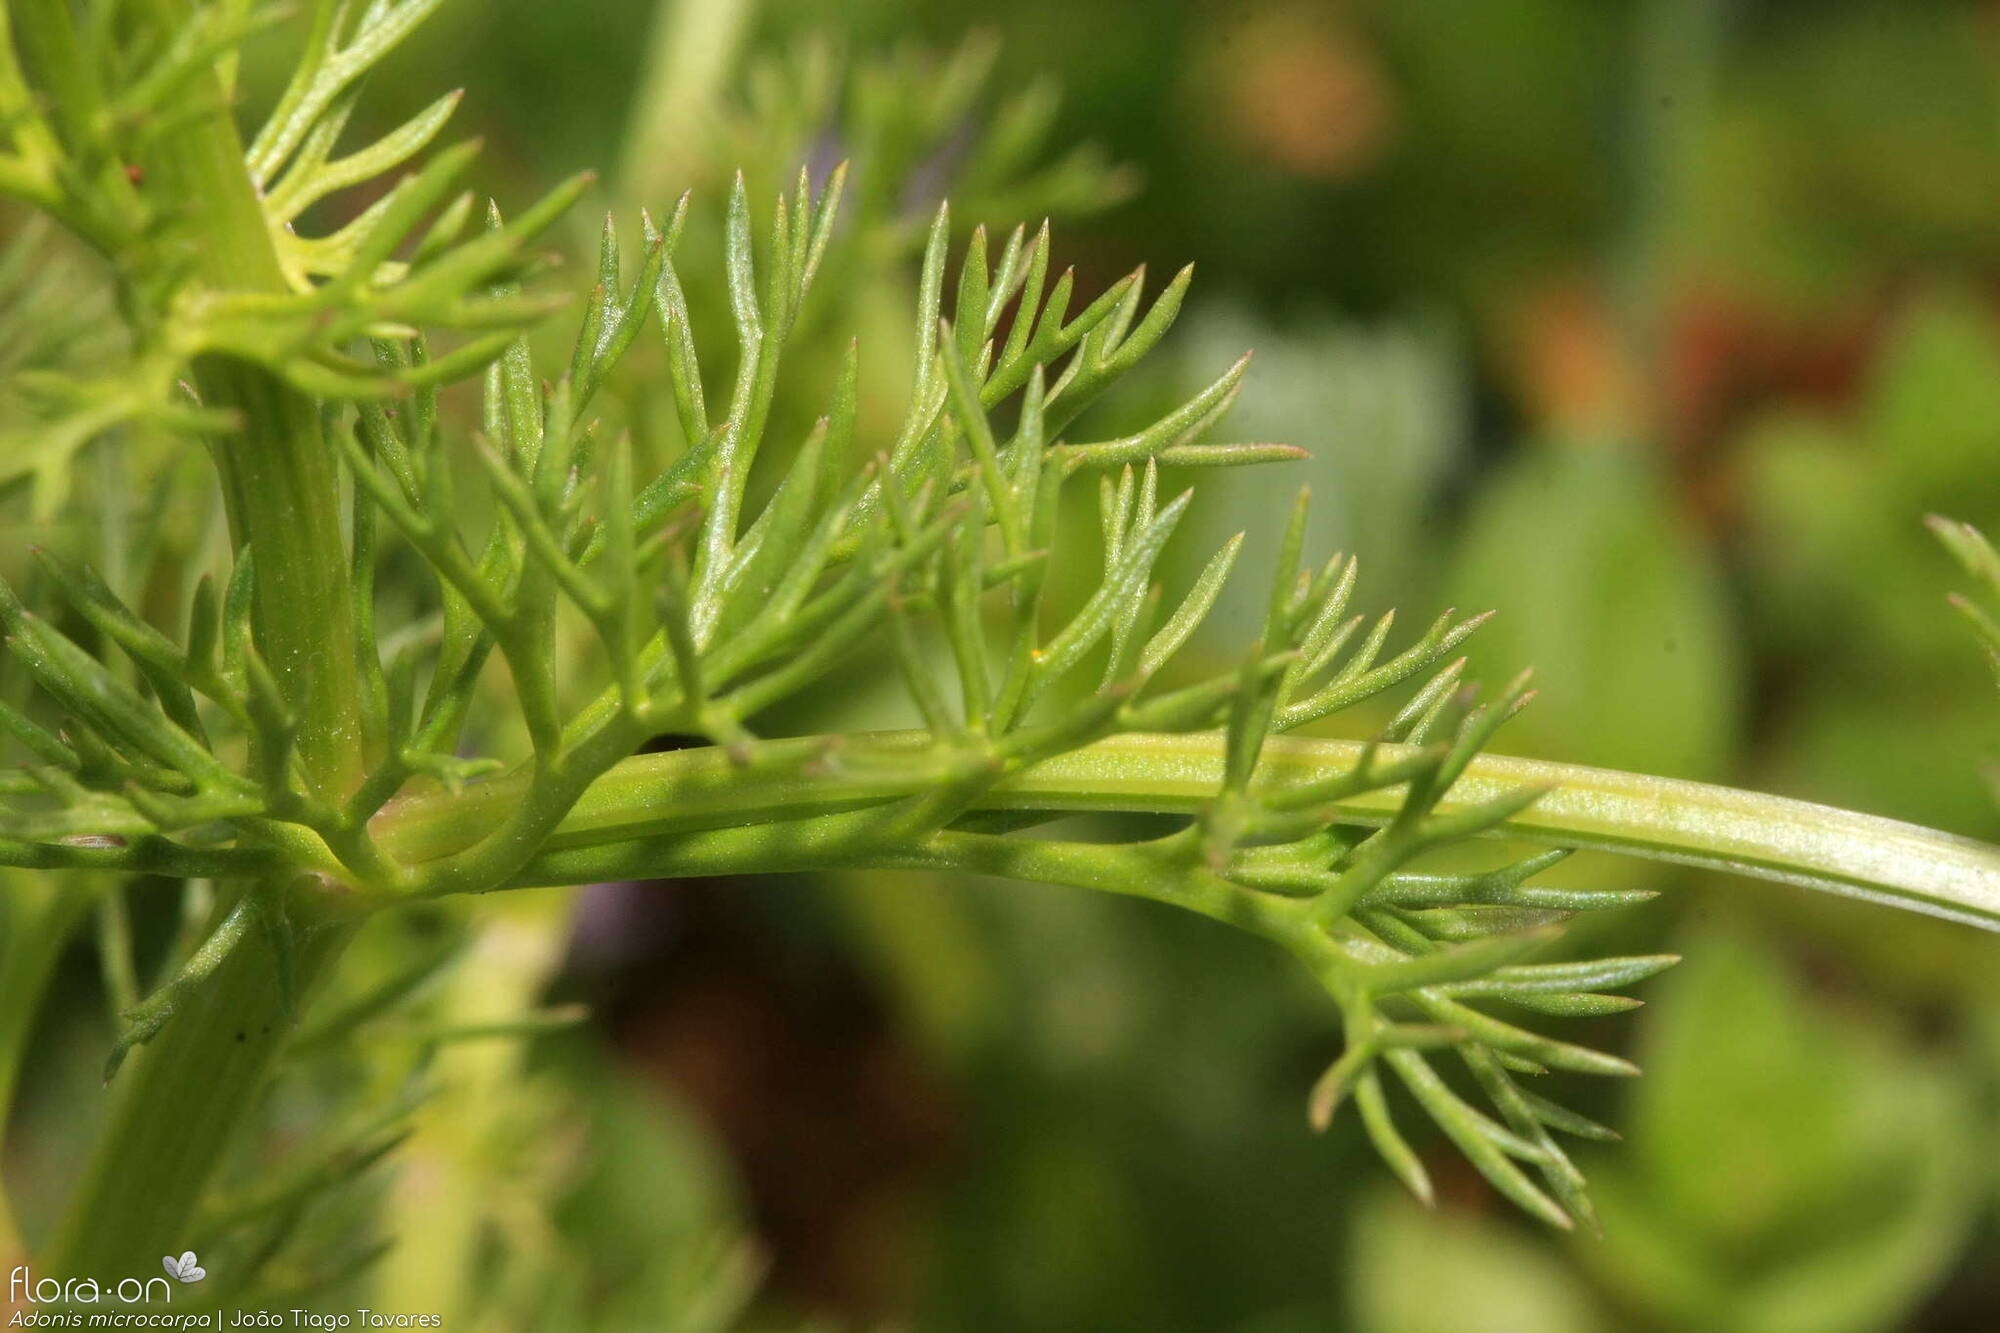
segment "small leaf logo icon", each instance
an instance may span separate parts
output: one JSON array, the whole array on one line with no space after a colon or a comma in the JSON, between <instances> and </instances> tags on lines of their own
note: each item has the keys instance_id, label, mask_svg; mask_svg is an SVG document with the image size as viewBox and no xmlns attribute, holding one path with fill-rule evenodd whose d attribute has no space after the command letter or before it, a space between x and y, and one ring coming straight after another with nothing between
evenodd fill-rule
<instances>
[{"instance_id":1,"label":"small leaf logo icon","mask_svg":"<svg viewBox=\"0 0 2000 1333\"><path fill-rule=\"evenodd\" d=\"M182 1253L178 1258L170 1255L162 1257L162 1266L168 1274L183 1283L192 1283L200 1281L206 1276L206 1270L199 1266L196 1253L190 1250Z\"/></svg>"}]
</instances>

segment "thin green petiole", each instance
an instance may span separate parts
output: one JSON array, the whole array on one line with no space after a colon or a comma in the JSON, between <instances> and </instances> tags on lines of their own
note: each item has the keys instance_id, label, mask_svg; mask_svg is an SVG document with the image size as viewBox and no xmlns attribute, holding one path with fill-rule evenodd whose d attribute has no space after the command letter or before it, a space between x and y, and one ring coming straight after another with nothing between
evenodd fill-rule
<instances>
[{"instance_id":1,"label":"thin green petiole","mask_svg":"<svg viewBox=\"0 0 2000 1333\"><path fill-rule=\"evenodd\" d=\"M1990 929L2000 929L2000 847L1936 830L1778 796L1688 781L1496 755L1473 758L1438 810L1446 814L1528 786L1548 789L1539 801L1494 828L1497 836L1716 869L1890 905ZM710 747L623 760L590 786L550 836L550 849L602 848L685 832L809 818L898 799L936 782L934 741L923 731L809 738L754 743L744 763ZM1221 734L1135 734L1103 739L1076 751L1040 761L980 794L973 807L982 810L1195 814L1221 787L1226 759ZM469 786L461 796L418 795L391 805L376 821L377 836L389 854L422 860L450 854L481 836L520 799L513 780L498 779ZM1263 789L1303 785L1356 767L1366 749L1360 742L1275 736L1265 746L1258 781ZM1339 822L1367 825L1386 821L1402 804L1400 787L1337 798L1325 812ZM554 866L543 856L525 866L517 882L530 883ZM1380 746L1375 761L1391 765L1411 747ZM745 856L754 861L755 839L745 839ZM645 874L642 857L628 871Z\"/></svg>"}]
</instances>

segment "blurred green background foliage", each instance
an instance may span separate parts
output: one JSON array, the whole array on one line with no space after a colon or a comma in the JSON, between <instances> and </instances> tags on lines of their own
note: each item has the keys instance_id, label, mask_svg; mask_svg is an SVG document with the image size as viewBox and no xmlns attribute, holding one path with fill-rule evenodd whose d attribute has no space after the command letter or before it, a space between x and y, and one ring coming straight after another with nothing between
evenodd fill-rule
<instances>
[{"instance_id":1,"label":"blurred green background foliage","mask_svg":"<svg viewBox=\"0 0 2000 1333\"><path fill-rule=\"evenodd\" d=\"M1955 574L1919 521L1930 510L2000 528L2000 14L1992 0L1152 0L1019 0L1002 8L913 0L492 1L450 6L381 72L364 113L386 127L458 82L503 200L579 166L603 167L602 208L664 210L691 187L711 228L734 168L767 191L800 165L854 157L848 261L824 280L804 392L828 381L847 335L897 345L914 238L945 193L960 233L1056 217L1089 286L1137 264L1199 267L1189 310L1155 370L1100 419L1184 398L1247 346L1257 353L1231 436L1304 445L1309 462L1218 477L1199 496L1187 552L1241 529L1265 559L1291 489L1314 486L1314 548L1358 551L1376 607L1499 609L1472 649L1489 682L1534 665L1543 693L1497 748L1767 788L1995 838L2000 830L1988 769L2000 732L1992 672L1941 601ZM593 1023L539 1043L505 1084L530 1110L475 1142L493 1191L416 1200L412 1218L458 1208L536 1258L491 1287L480 1328L857 1327L1411 1332L1665 1328L1763 1333L2000 1327L2000 970L1990 938L1765 886L1578 856L1570 880L1667 889L1652 907L1591 928L1627 949L1684 952L1639 1013L1590 1033L1647 1067L1634 1086L1573 1091L1628 1137L1594 1154L1605 1235L1544 1235L1441 1151L1436 1216L1398 1194L1349 1121L1312 1136L1301 1096L1337 1039L1324 997L1255 941L1142 904L1035 886L895 876L611 887L509 912L570 922L553 995L593 1005ZM57 1153L95 1068L76 1030L45 1033L20 1152ZM859 668L813 705L829 727L887 721L880 671ZM421 1291L425 1246L405 1244L381 1280ZM1212 648L1223 653L1258 612L1248 601L1217 615ZM721 276L690 267L690 299L716 307ZM569 240L584 255L595 227L585 209Z\"/></svg>"}]
</instances>

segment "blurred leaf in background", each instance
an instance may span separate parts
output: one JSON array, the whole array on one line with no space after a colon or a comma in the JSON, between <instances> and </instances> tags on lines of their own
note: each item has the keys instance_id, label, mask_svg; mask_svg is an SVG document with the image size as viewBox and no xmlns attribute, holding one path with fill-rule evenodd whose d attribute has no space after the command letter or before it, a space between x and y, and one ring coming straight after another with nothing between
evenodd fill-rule
<instances>
[{"instance_id":1,"label":"blurred leaf in background","mask_svg":"<svg viewBox=\"0 0 2000 1333\"><path fill-rule=\"evenodd\" d=\"M2000 260L2000 232L1993 226L2000 196L2000 82L1994 78L1993 8L1979 3L1895 4L1855 0L1826 5L1746 4L1736 6L1732 31L1736 46L1694 174L1690 245L1701 257L1709 292L1732 291L1763 306L1825 319L1908 270L1932 268L1942 260L1989 270Z\"/></svg>"},{"instance_id":2,"label":"blurred leaf in background","mask_svg":"<svg viewBox=\"0 0 2000 1333\"><path fill-rule=\"evenodd\" d=\"M1751 624L1774 681L1765 780L1786 790L1979 834L2000 826L1976 767L1999 733L1985 666L1966 644L1954 616L1939 615L1940 572L1950 568L1919 520L1932 511L1991 527L2000 516L2000 331L1992 303L1960 287L1938 286L1915 293L1889 323L1853 405L1843 410L1802 402L1777 404L1747 426L1740 449L1744 549L1756 604L1768 609Z\"/></svg>"},{"instance_id":3,"label":"blurred leaf in background","mask_svg":"<svg viewBox=\"0 0 2000 1333\"><path fill-rule=\"evenodd\" d=\"M558 1224L565 1240L560 1288L524 1328L555 1328L567 1317L579 1328L658 1328L667 1333L716 1333L737 1326L762 1277L763 1259L747 1230L746 1202L724 1154L692 1108L676 1097L637 1084L629 1072L604 1063L602 1053L580 1046L563 1054L565 1081L588 1094L579 1116L589 1147L588 1163L559 1205Z\"/></svg>"},{"instance_id":4,"label":"blurred leaf in background","mask_svg":"<svg viewBox=\"0 0 2000 1333\"><path fill-rule=\"evenodd\" d=\"M1503 1220L1467 1211L1427 1212L1399 1191L1378 1190L1364 1201L1348 1261L1353 1327L1375 1333L1592 1333L1613 1328L1591 1294L1555 1253L1529 1239Z\"/></svg>"},{"instance_id":5,"label":"blurred leaf in background","mask_svg":"<svg viewBox=\"0 0 2000 1333\"><path fill-rule=\"evenodd\" d=\"M1281 321L1217 299L1197 309L1177 338L1183 370L1174 391L1184 398L1207 383L1217 362L1255 348L1242 399L1228 418L1235 438L1288 442L1309 450L1310 457L1285 469L1287 487L1311 486L1314 549L1355 553L1361 562L1370 599L1384 608L1432 600L1440 538L1447 532L1448 484L1468 464L1472 426L1465 357L1447 322L1435 315L1414 314L1369 324L1345 323L1322 316ZM1219 473L1202 479L1201 501L1191 519L1200 529L1189 550L1208 550L1238 531L1250 533L1252 561L1275 549L1279 529L1272 506L1279 489L1267 478ZM1249 579L1228 585L1201 634L1219 649L1256 633L1264 611L1262 593Z\"/></svg>"},{"instance_id":6,"label":"blurred leaf in background","mask_svg":"<svg viewBox=\"0 0 2000 1333\"><path fill-rule=\"evenodd\" d=\"M1686 963L1665 983L1638 1052L1648 1072L1632 1093L1626 1142L1602 1160L1604 1239L1578 1242L1574 1252L1629 1311L1666 1326L1746 1333L1826 1333L1902 1326L1967 1241L1982 1201L1980 1163L1990 1159L1991 1130L1973 1115L1973 1085L1950 1043L1922 1050L1878 1014L1816 990L1798 973L1779 937L1725 916L1698 922L1684 940Z\"/></svg>"},{"instance_id":7,"label":"blurred leaf in background","mask_svg":"<svg viewBox=\"0 0 2000 1333\"><path fill-rule=\"evenodd\" d=\"M1726 772L1740 726L1739 657L1714 557L1698 543L1647 460L1623 445L1601 441L1559 441L1514 459L1506 471L1481 484L1459 540L1450 588L1458 604L1498 610L1479 647L1482 661L1497 673L1533 665L1541 695L1521 719L1509 743L1531 754L1562 753L1576 761L1689 777L1713 778Z\"/></svg>"}]
</instances>

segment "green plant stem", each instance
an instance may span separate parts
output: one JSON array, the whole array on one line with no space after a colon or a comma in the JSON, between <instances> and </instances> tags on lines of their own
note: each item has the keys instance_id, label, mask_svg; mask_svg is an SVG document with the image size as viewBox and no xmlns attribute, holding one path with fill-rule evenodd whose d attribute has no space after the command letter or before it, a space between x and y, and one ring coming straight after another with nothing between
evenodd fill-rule
<instances>
[{"instance_id":1,"label":"green plant stem","mask_svg":"<svg viewBox=\"0 0 2000 1333\"><path fill-rule=\"evenodd\" d=\"M506 1178L517 1161L510 1149L509 1130L517 1131L521 1089L528 1080L529 1044L519 1040L471 1040L452 1043L437 1053L425 1076L435 1091L412 1116L410 1136L395 1159L395 1179L386 1196L387 1232L400 1239L373 1277L380 1303L437 1313L448 1329L478 1315L480 1260L484 1246L506 1208L506 1192L528 1193L536 1182ZM483 916L465 961L452 975L435 1019L442 1026L464 1029L519 1023L534 1010L564 958L570 912L567 894L524 894Z\"/></svg>"},{"instance_id":2,"label":"green plant stem","mask_svg":"<svg viewBox=\"0 0 2000 1333\"><path fill-rule=\"evenodd\" d=\"M261 370L212 355L195 362L196 383L205 405L234 413L241 427L212 441L235 549L250 548L256 572L256 640L295 713L299 757L308 777L330 801L344 796L358 781L361 769L361 701L336 452L323 437L316 403ZM214 109L154 138L144 169L147 190L188 210L183 234L194 242L189 258L205 286L234 292L287 291L262 205L244 164L244 147L219 81L210 73L188 95L188 103ZM193 20L187 0L149 0L148 15L163 33L176 33Z\"/></svg>"},{"instance_id":3,"label":"green plant stem","mask_svg":"<svg viewBox=\"0 0 2000 1333\"><path fill-rule=\"evenodd\" d=\"M203 1238L187 1234L201 1196L247 1110L252 1108L288 1035L282 991L273 952L256 939L232 951L206 985L198 988L157 1037L137 1050L118 1074L119 1094L98 1145L67 1204L64 1219L40 1263L48 1272L108 1279L157 1272L160 1255L200 1247ZM324 912L315 920L301 921L293 962L295 990L306 991L350 939L359 918Z\"/></svg>"},{"instance_id":4,"label":"green plant stem","mask_svg":"<svg viewBox=\"0 0 2000 1333\"><path fill-rule=\"evenodd\" d=\"M1475 759L1439 811L1446 812L1530 785L1548 789L1537 803L1499 827L1496 835L1724 870L1878 902L1989 928L2000 928L2000 847L1883 818L1722 786L1485 754ZM836 840L837 825L811 824L933 787L938 773L923 760L935 744L925 732L772 740L751 745L742 764L717 747L640 756L622 762L590 787L516 882L538 885L697 872L689 864L748 871L868 863L864 850ZM1221 736L1126 734L1035 765L979 796L978 810L1195 813L1220 789L1225 759ZM448 854L483 837L520 799L517 780L504 778L471 786L460 796L417 794L392 805L377 819L377 833L390 854L421 860ZM1357 742L1287 737L1266 744L1266 780L1285 785L1353 768L1365 748ZM1380 823L1397 809L1401 793L1393 789L1344 800L1335 817L1358 824ZM742 835L728 843L692 844L688 835L723 828ZM846 763L842 753L878 762ZM1402 751L1384 746L1385 761Z\"/></svg>"},{"instance_id":5,"label":"green plant stem","mask_svg":"<svg viewBox=\"0 0 2000 1333\"><path fill-rule=\"evenodd\" d=\"M639 202L667 198L684 187L692 171L704 165L698 159L698 148L757 7L755 0L664 0L656 6L640 92L627 123L620 181L622 196Z\"/></svg>"},{"instance_id":6,"label":"green plant stem","mask_svg":"<svg viewBox=\"0 0 2000 1333\"><path fill-rule=\"evenodd\" d=\"M8 875L0 905L0 1144L4 1143L22 1063L40 1010L43 993L67 940L91 907L95 895L77 891L80 886L43 875ZM5 1190L0 1188L0 1259L10 1264L26 1255Z\"/></svg>"},{"instance_id":7,"label":"green plant stem","mask_svg":"<svg viewBox=\"0 0 2000 1333\"><path fill-rule=\"evenodd\" d=\"M308 785L335 802L353 788L361 771L360 690L335 454L323 437L316 403L260 370L219 357L204 357L193 368L203 405L231 413L239 427L211 441L236 549L250 548L255 569L254 639L292 710L299 766ZM285 1036L284 1004L269 947L241 947L122 1072L113 1108L46 1261L55 1272L104 1278L152 1271L162 1253L193 1243L184 1233L215 1166L260 1089ZM147 304L176 289L175 267L187 264L198 288L244 292L286 290L266 217L244 163L244 146L215 72L203 71L186 90L185 105L196 109L150 139L134 174L144 198L172 201L167 240L118 256L137 338L160 338L163 311ZM50 86L70 88L82 102L64 108L82 134L98 108L74 39L77 13L63 0L27 0L20 13ZM351 935L337 884L289 885L301 936L296 948L295 990L302 994ZM194 18L187 0L141 0L126 15L164 43Z\"/></svg>"},{"instance_id":8,"label":"green plant stem","mask_svg":"<svg viewBox=\"0 0 2000 1333\"><path fill-rule=\"evenodd\" d=\"M235 548L250 547L255 573L258 646L275 673L297 720L297 748L302 767L321 798L334 806L358 785L361 773L360 693L349 608L353 602L339 519L338 482L332 454L320 438L315 405L259 370L211 359L196 366L204 397L230 406L255 425L214 445Z\"/></svg>"}]
</instances>

